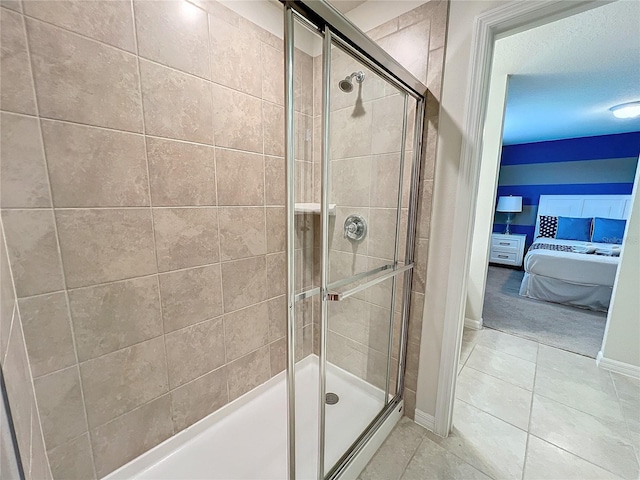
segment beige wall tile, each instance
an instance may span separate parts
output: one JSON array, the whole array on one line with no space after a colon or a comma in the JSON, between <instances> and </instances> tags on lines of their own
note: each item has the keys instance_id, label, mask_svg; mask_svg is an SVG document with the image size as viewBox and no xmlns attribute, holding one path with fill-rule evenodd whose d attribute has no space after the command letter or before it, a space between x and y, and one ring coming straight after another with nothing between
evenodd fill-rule
<instances>
[{"instance_id":1,"label":"beige wall tile","mask_svg":"<svg viewBox=\"0 0 640 480\"><path fill-rule=\"evenodd\" d=\"M282 338L274 342L269 345L270 364L271 374L272 377L285 370L286 366L287 359L286 352L287 345L286 344L286 339Z\"/></svg>"},{"instance_id":2,"label":"beige wall tile","mask_svg":"<svg viewBox=\"0 0 640 480\"><path fill-rule=\"evenodd\" d=\"M422 320L424 305L424 294L413 291L412 293L409 323L409 329L408 336L409 340L418 344L421 338L422 326Z\"/></svg>"},{"instance_id":3,"label":"beige wall tile","mask_svg":"<svg viewBox=\"0 0 640 480\"><path fill-rule=\"evenodd\" d=\"M216 167L218 186L218 205L254 205L259 206L264 204L264 156L249 153L220 149L216 149Z\"/></svg>"},{"instance_id":4,"label":"beige wall tile","mask_svg":"<svg viewBox=\"0 0 640 480\"><path fill-rule=\"evenodd\" d=\"M61 290L64 286L59 250L56 239L53 212L49 210L5 210L2 215L9 256L18 297L22 297Z\"/></svg>"},{"instance_id":5,"label":"beige wall tile","mask_svg":"<svg viewBox=\"0 0 640 480\"><path fill-rule=\"evenodd\" d=\"M48 452L48 456L50 463L53 478L57 480L72 479L95 479L95 476L89 434L86 433Z\"/></svg>"},{"instance_id":6,"label":"beige wall tile","mask_svg":"<svg viewBox=\"0 0 640 480\"><path fill-rule=\"evenodd\" d=\"M214 15L209 15L210 47L212 75L213 82L259 97L262 93L261 43L249 33L251 32L240 24L237 28L226 21L222 21Z\"/></svg>"},{"instance_id":7,"label":"beige wall tile","mask_svg":"<svg viewBox=\"0 0 640 480\"><path fill-rule=\"evenodd\" d=\"M371 175L371 157L360 157L331 162L331 203L336 203L341 206L350 206L365 207L369 205L369 190Z\"/></svg>"},{"instance_id":8,"label":"beige wall tile","mask_svg":"<svg viewBox=\"0 0 640 480\"><path fill-rule=\"evenodd\" d=\"M141 59L140 67L146 134L186 140L207 144L213 144L211 93L211 84L204 80Z\"/></svg>"},{"instance_id":9,"label":"beige wall tile","mask_svg":"<svg viewBox=\"0 0 640 480\"><path fill-rule=\"evenodd\" d=\"M3 10L0 19L1 30L0 35L0 108L4 110L28 114L35 114L36 110L32 79L27 48L23 19L22 15Z\"/></svg>"},{"instance_id":10,"label":"beige wall tile","mask_svg":"<svg viewBox=\"0 0 640 480\"><path fill-rule=\"evenodd\" d=\"M213 17L220 19L234 26L238 27L240 22L240 17L237 13L215 0L194 0L191 2L210 13L211 13Z\"/></svg>"},{"instance_id":11,"label":"beige wall tile","mask_svg":"<svg viewBox=\"0 0 640 480\"><path fill-rule=\"evenodd\" d=\"M103 355L158 336L163 334L163 329L157 276L151 276L93 287L88 287L69 291L69 300L79 361L83 361Z\"/></svg>"},{"instance_id":12,"label":"beige wall tile","mask_svg":"<svg viewBox=\"0 0 640 480\"><path fill-rule=\"evenodd\" d=\"M205 78L210 79L210 69L208 51L208 29L206 12L185 1L161 2L140 1L136 0L134 6L139 55L171 67Z\"/></svg>"},{"instance_id":13,"label":"beige wall tile","mask_svg":"<svg viewBox=\"0 0 640 480\"><path fill-rule=\"evenodd\" d=\"M367 103L367 114L359 116L353 116L353 109L349 107L336 111L332 112L331 117L330 136L331 134L331 159L338 159L369 155L371 151L371 106Z\"/></svg>"},{"instance_id":14,"label":"beige wall tile","mask_svg":"<svg viewBox=\"0 0 640 480\"><path fill-rule=\"evenodd\" d=\"M265 207L219 207L220 255L222 261L234 260L267 253L266 238Z\"/></svg>"},{"instance_id":15,"label":"beige wall tile","mask_svg":"<svg viewBox=\"0 0 640 480\"><path fill-rule=\"evenodd\" d=\"M153 214L159 272L163 272L178 269L215 263L219 260L218 241L218 213L216 208L155 208Z\"/></svg>"},{"instance_id":16,"label":"beige wall tile","mask_svg":"<svg viewBox=\"0 0 640 480\"><path fill-rule=\"evenodd\" d=\"M76 358L66 296L64 291L52 294L27 298L19 300L19 305L26 344L33 376L38 377L75 364Z\"/></svg>"},{"instance_id":17,"label":"beige wall tile","mask_svg":"<svg viewBox=\"0 0 640 480\"><path fill-rule=\"evenodd\" d=\"M72 367L35 379L34 384L45 441L48 449L54 448L80 435L87 430L87 425L84 410L79 372L77 365Z\"/></svg>"},{"instance_id":18,"label":"beige wall tile","mask_svg":"<svg viewBox=\"0 0 640 480\"><path fill-rule=\"evenodd\" d=\"M6 113L0 113L0 139L2 146L0 153L0 207L5 208L24 208L51 207L51 202L47 172L41 140L39 123L36 118Z\"/></svg>"},{"instance_id":19,"label":"beige wall tile","mask_svg":"<svg viewBox=\"0 0 640 480\"><path fill-rule=\"evenodd\" d=\"M263 153L263 136L261 99L214 84L212 88L213 94L213 106L214 114L213 121L215 144L218 146L254 152Z\"/></svg>"},{"instance_id":20,"label":"beige wall tile","mask_svg":"<svg viewBox=\"0 0 640 480\"><path fill-rule=\"evenodd\" d=\"M0 358L4 358L5 353L14 313L16 301L12 277L9 265L9 260L4 241L4 233L0 230Z\"/></svg>"},{"instance_id":21,"label":"beige wall tile","mask_svg":"<svg viewBox=\"0 0 640 480\"><path fill-rule=\"evenodd\" d=\"M223 316L224 324L224 333L227 361L232 361L254 350L267 344L269 340L269 315L268 306L266 302L261 303Z\"/></svg>"},{"instance_id":22,"label":"beige wall tile","mask_svg":"<svg viewBox=\"0 0 640 480\"><path fill-rule=\"evenodd\" d=\"M24 3L25 14L117 47L131 52L135 51L131 5L129 1L123 0L100 0L88 2L79 0L69 0L54 2L43 0L29 0Z\"/></svg>"},{"instance_id":23,"label":"beige wall tile","mask_svg":"<svg viewBox=\"0 0 640 480\"><path fill-rule=\"evenodd\" d=\"M171 333L166 335L166 346L170 388L175 388L219 367L225 363L225 341L223 323L222 319L213 319Z\"/></svg>"},{"instance_id":24,"label":"beige wall tile","mask_svg":"<svg viewBox=\"0 0 640 480\"><path fill-rule=\"evenodd\" d=\"M399 152L402 148L402 132L404 112L404 98L399 95L394 95L375 100L371 103L372 115L372 141L371 150L373 154Z\"/></svg>"},{"instance_id":25,"label":"beige wall tile","mask_svg":"<svg viewBox=\"0 0 640 480\"><path fill-rule=\"evenodd\" d=\"M401 64L420 81L426 84L426 65L424 52L429 51L429 39L430 23L428 19L416 24L403 29L401 20L401 30L394 34L381 39L376 42Z\"/></svg>"},{"instance_id":26,"label":"beige wall tile","mask_svg":"<svg viewBox=\"0 0 640 480\"><path fill-rule=\"evenodd\" d=\"M181 431L206 416L222 407L228 403L227 380L227 372L226 367L221 367L203 376L176 389L171 392L172 410L172 415L175 433Z\"/></svg>"},{"instance_id":27,"label":"beige wall tile","mask_svg":"<svg viewBox=\"0 0 640 480\"><path fill-rule=\"evenodd\" d=\"M107 474L160 443L173 434L173 427L171 419L171 404L169 395L164 395L92 431L91 438L97 474L100 479Z\"/></svg>"},{"instance_id":28,"label":"beige wall tile","mask_svg":"<svg viewBox=\"0 0 640 480\"><path fill-rule=\"evenodd\" d=\"M296 112L294 117L295 153L295 159L307 162L312 162L313 158L313 139L314 129L312 116ZM354 142L354 139L349 140Z\"/></svg>"},{"instance_id":29,"label":"beige wall tile","mask_svg":"<svg viewBox=\"0 0 640 480\"><path fill-rule=\"evenodd\" d=\"M398 213L397 209L375 209L370 209L369 228L369 233L368 254L373 257L393 260L395 251L395 238L397 218Z\"/></svg>"},{"instance_id":30,"label":"beige wall tile","mask_svg":"<svg viewBox=\"0 0 640 480\"><path fill-rule=\"evenodd\" d=\"M264 154L283 157L285 153L284 125L285 121L284 114L284 107L283 107L266 102L262 102L264 131Z\"/></svg>"},{"instance_id":31,"label":"beige wall tile","mask_svg":"<svg viewBox=\"0 0 640 480\"><path fill-rule=\"evenodd\" d=\"M269 253L284 251L286 248L286 209L283 207L266 207L267 251Z\"/></svg>"},{"instance_id":32,"label":"beige wall tile","mask_svg":"<svg viewBox=\"0 0 640 480\"><path fill-rule=\"evenodd\" d=\"M425 290L426 273L427 267L428 246L429 240L427 239L418 238L416 241L414 261L415 265L413 277L412 290L416 292L424 292Z\"/></svg>"},{"instance_id":33,"label":"beige wall tile","mask_svg":"<svg viewBox=\"0 0 640 480\"><path fill-rule=\"evenodd\" d=\"M146 275L156 272L151 213L148 209L111 209L107 210L59 210L56 214L62 254L68 287L72 288Z\"/></svg>"},{"instance_id":34,"label":"beige wall tile","mask_svg":"<svg viewBox=\"0 0 640 480\"><path fill-rule=\"evenodd\" d=\"M32 404L31 440L32 438L30 457L31 455L29 468L30 472L30 477L34 479L53 480L48 459L41 427L40 423L37 420L38 410L36 405Z\"/></svg>"},{"instance_id":35,"label":"beige wall tile","mask_svg":"<svg viewBox=\"0 0 640 480\"><path fill-rule=\"evenodd\" d=\"M294 56L294 104L295 110L308 115L313 115L313 59L311 56L299 49L295 49Z\"/></svg>"},{"instance_id":36,"label":"beige wall tile","mask_svg":"<svg viewBox=\"0 0 640 480\"><path fill-rule=\"evenodd\" d=\"M222 264L222 272L224 303L224 308L225 312L230 312L265 300L267 296L266 276L266 260L264 256L257 257L234 261Z\"/></svg>"},{"instance_id":37,"label":"beige wall tile","mask_svg":"<svg viewBox=\"0 0 640 480\"><path fill-rule=\"evenodd\" d=\"M32 410L35 400L31 379L32 379L22 332L21 323L18 315L16 315L10 334L6 354L2 366L2 371L7 392L12 419L14 425L18 447L21 454L21 459L24 467L27 472L30 466L31 432L31 424Z\"/></svg>"},{"instance_id":38,"label":"beige wall tile","mask_svg":"<svg viewBox=\"0 0 640 480\"><path fill-rule=\"evenodd\" d=\"M287 333L287 304L285 295L277 298L272 299L267 302L269 321L269 340L272 341L285 337Z\"/></svg>"},{"instance_id":39,"label":"beige wall tile","mask_svg":"<svg viewBox=\"0 0 640 480\"><path fill-rule=\"evenodd\" d=\"M433 180L423 180L420 186L417 232L417 236L423 238L428 238L430 230L431 214L433 191Z\"/></svg>"},{"instance_id":40,"label":"beige wall tile","mask_svg":"<svg viewBox=\"0 0 640 480\"><path fill-rule=\"evenodd\" d=\"M286 201L286 181L285 162L284 158L265 156L265 205L285 205Z\"/></svg>"},{"instance_id":41,"label":"beige wall tile","mask_svg":"<svg viewBox=\"0 0 640 480\"><path fill-rule=\"evenodd\" d=\"M234 400L240 396L267 381L271 376L269 361L269 346L266 346L232 362L227 365L228 375L229 401Z\"/></svg>"},{"instance_id":42,"label":"beige wall tile","mask_svg":"<svg viewBox=\"0 0 640 480\"><path fill-rule=\"evenodd\" d=\"M81 376L89 426L91 428L101 425L169 391L168 390L164 340L160 337L90 360L80 365Z\"/></svg>"},{"instance_id":43,"label":"beige wall tile","mask_svg":"<svg viewBox=\"0 0 640 480\"><path fill-rule=\"evenodd\" d=\"M286 284L287 258L285 252L275 254L267 255L267 269L268 297L273 297L285 294L286 292Z\"/></svg>"},{"instance_id":44,"label":"beige wall tile","mask_svg":"<svg viewBox=\"0 0 640 480\"><path fill-rule=\"evenodd\" d=\"M139 135L53 121L43 120L42 125L43 135L55 207L90 207L135 206L149 205L148 181L144 139Z\"/></svg>"},{"instance_id":45,"label":"beige wall tile","mask_svg":"<svg viewBox=\"0 0 640 480\"><path fill-rule=\"evenodd\" d=\"M126 53L31 19L27 23L32 63L40 114L45 117L119 129L128 131L141 132L142 128L138 68L135 56Z\"/></svg>"},{"instance_id":46,"label":"beige wall tile","mask_svg":"<svg viewBox=\"0 0 640 480\"><path fill-rule=\"evenodd\" d=\"M154 206L191 206L216 205L216 184L214 151L212 147L190 143L146 137L152 202Z\"/></svg>"},{"instance_id":47,"label":"beige wall tile","mask_svg":"<svg viewBox=\"0 0 640 480\"><path fill-rule=\"evenodd\" d=\"M282 51L268 45L262 44L262 98L270 102L280 105L284 105L284 56Z\"/></svg>"},{"instance_id":48,"label":"beige wall tile","mask_svg":"<svg viewBox=\"0 0 640 480\"><path fill-rule=\"evenodd\" d=\"M372 158L371 187L371 206L380 207L395 208L398 204L398 192L400 176L400 153L391 153L393 154L375 155ZM411 165L411 158L405 155L405 164ZM410 169L405 167L405 172L410 174ZM408 179L403 179L405 184L409 184Z\"/></svg>"},{"instance_id":49,"label":"beige wall tile","mask_svg":"<svg viewBox=\"0 0 640 480\"><path fill-rule=\"evenodd\" d=\"M159 275L165 333L222 315L222 291L220 265L214 265L169 273Z\"/></svg>"}]
</instances>

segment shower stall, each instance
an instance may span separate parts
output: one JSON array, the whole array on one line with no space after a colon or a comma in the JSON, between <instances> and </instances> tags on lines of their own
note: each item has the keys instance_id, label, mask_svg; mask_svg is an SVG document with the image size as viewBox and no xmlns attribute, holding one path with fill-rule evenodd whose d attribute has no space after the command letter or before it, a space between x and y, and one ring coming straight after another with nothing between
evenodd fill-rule
<instances>
[{"instance_id":1,"label":"shower stall","mask_svg":"<svg viewBox=\"0 0 640 480\"><path fill-rule=\"evenodd\" d=\"M280 1L284 40L214 1L100 1L90 2L2 2L3 45L2 132L1 354L12 443L24 478L193 479L355 479L403 413L420 183L420 170L427 87L328 3L315 0Z\"/></svg>"}]
</instances>

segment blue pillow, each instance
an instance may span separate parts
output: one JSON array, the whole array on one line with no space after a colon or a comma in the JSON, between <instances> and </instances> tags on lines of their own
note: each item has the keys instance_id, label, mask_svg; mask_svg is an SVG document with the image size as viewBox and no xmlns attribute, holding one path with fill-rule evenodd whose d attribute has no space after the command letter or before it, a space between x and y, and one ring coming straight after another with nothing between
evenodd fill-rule
<instances>
[{"instance_id":1,"label":"blue pillow","mask_svg":"<svg viewBox=\"0 0 640 480\"><path fill-rule=\"evenodd\" d=\"M594 220L594 226L592 238L592 242L616 244L622 244L623 237L626 224L626 220L595 217Z\"/></svg>"},{"instance_id":2,"label":"blue pillow","mask_svg":"<svg viewBox=\"0 0 640 480\"><path fill-rule=\"evenodd\" d=\"M566 217L558 216L558 225L555 238L560 239L582 241L591 241L591 230L592 218L586 218Z\"/></svg>"}]
</instances>

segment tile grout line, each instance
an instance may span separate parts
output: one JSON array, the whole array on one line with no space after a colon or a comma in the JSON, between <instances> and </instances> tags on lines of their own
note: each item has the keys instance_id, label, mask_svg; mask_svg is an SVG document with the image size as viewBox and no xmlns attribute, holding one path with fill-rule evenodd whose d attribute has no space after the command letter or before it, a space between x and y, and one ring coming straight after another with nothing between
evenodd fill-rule
<instances>
[{"instance_id":1,"label":"tile grout line","mask_svg":"<svg viewBox=\"0 0 640 480\"><path fill-rule=\"evenodd\" d=\"M525 479L527 461L529 449L529 444L531 433L530 433L532 424L533 412L533 408L535 393L535 389L538 371L538 364L539 342L536 347L536 359L535 366L533 383L531 393L531 399L529 411L529 416L527 428L526 432L527 432L523 462L522 473L521 479L523 480Z\"/></svg>"},{"instance_id":2,"label":"tile grout line","mask_svg":"<svg viewBox=\"0 0 640 480\"><path fill-rule=\"evenodd\" d=\"M162 335L164 359L165 374L167 385L167 394L169 395L170 419L172 433L172 437L176 432L174 417L173 404L171 392L171 383L169 373L168 356L166 342L166 334L165 317L162 302L162 296L159 272L159 260L157 244L156 227L153 204L153 197L151 187L151 170L149 162L147 132L145 115L144 98L142 86L142 78L137 27L137 17L133 0L130 1L131 8L132 22L134 45L138 78L138 86L140 98L140 110L145 153L145 159L147 178L147 190L149 203L149 207L156 272L156 286L158 294L157 298L160 312L160 317L162 324ZM161 395L155 398L159 398L163 395Z\"/></svg>"},{"instance_id":3,"label":"tile grout line","mask_svg":"<svg viewBox=\"0 0 640 480\"><path fill-rule=\"evenodd\" d=\"M84 384L80 367L77 343L73 319L71 311L66 272L64 266L64 259L62 251L50 171L48 162L43 130L43 123L40 114L40 104L38 98L34 68L34 63L29 33L26 20L23 11L22 20L26 51L28 59L29 72L31 76L36 118L38 122L40 148L42 153L48 188L51 214L57 251L57 258L60 263L60 271L65 300L67 319L70 331L75 360L75 366L82 404L83 416L89 441L89 447L93 476L97 478L94 449L90 439L88 413L84 390ZM49 469L52 475L49 455L44 436L44 429L42 425L33 375L29 359L27 354L27 360L32 379L32 384L38 419L41 429L42 440L44 445ZM19 316L18 298L16 296L16 304ZM23 339L26 348L26 339Z\"/></svg>"}]
</instances>

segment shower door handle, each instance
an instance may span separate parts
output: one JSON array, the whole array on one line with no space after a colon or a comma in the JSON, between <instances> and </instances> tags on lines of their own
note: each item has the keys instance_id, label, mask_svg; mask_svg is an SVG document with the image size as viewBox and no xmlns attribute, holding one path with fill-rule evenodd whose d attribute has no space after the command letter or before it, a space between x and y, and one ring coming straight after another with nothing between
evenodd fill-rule
<instances>
[{"instance_id":1,"label":"shower door handle","mask_svg":"<svg viewBox=\"0 0 640 480\"><path fill-rule=\"evenodd\" d=\"M365 283L340 293L327 293L326 298L329 301L341 301L371 287L387 280L395 276L405 272L413 268L414 264L413 263L404 266L395 268L389 272L373 279Z\"/></svg>"}]
</instances>

